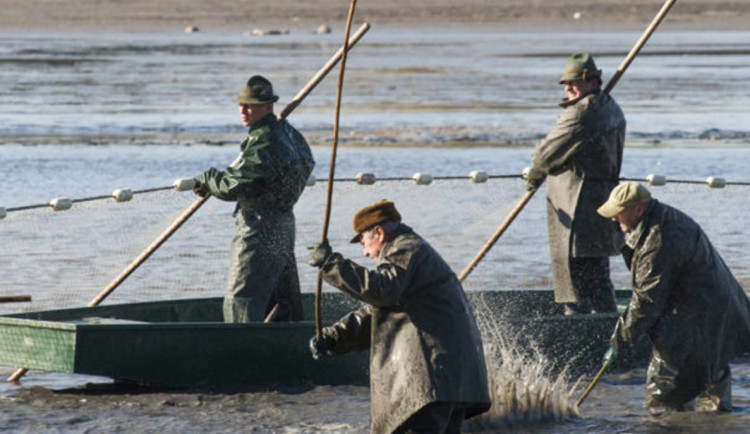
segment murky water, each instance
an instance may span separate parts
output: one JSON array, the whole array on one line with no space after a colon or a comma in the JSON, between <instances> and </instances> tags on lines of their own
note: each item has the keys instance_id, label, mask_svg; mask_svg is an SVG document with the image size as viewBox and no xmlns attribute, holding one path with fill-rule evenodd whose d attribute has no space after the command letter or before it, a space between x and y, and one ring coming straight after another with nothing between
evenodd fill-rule
<instances>
[{"instance_id":1,"label":"murky water","mask_svg":"<svg viewBox=\"0 0 750 434\"><path fill-rule=\"evenodd\" d=\"M341 44L342 34L316 35L294 28L288 35L260 38L218 31L194 33L1 33L0 103L3 117L1 134L84 134L102 135L122 133L135 136L158 132L179 136L188 133L219 134L241 132L232 99L248 75L261 72L272 79L283 104L296 94ZM533 140L547 131L558 110L555 104L563 93L556 80L570 52L584 49L593 52L608 81L640 35L636 32L579 33L571 32L505 32L495 28L413 29L373 27L350 55L347 64L342 115L342 139L366 143L466 141L504 143ZM750 93L746 85L750 70L747 63L749 32L656 32L613 92L627 115L630 137L645 140L695 139L701 136L747 139ZM306 131L331 130L337 70L293 114L294 123Z\"/></svg>"},{"instance_id":2,"label":"murky water","mask_svg":"<svg viewBox=\"0 0 750 434\"><path fill-rule=\"evenodd\" d=\"M257 72L271 77L284 105L326 61L343 39L340 34L316 36L293 29L290 34L272 38L256 38L224 32L207 31L191 35L159 33L0 33L0 206L9 207L45 202L60 195L75 198L104 194L121 187L137 189L168 185L177 177L191 176L211 165L223 167L237 156L235 141L242 137L235 106L230 102L247 76ZM421 29L373 28L350 56L345 83L341 149L337 158L337 177L352 177L359 172L373 172L379 177L408 177L417 171L440 175L465 175L478 168L492 174L517 174L528 162L533 143L553 125L562 91L555 81L567 55L582 48L594 52L607 80L639 35L635 31L588 34L560 32L505 32L489 28ZM665 33L657 32L613 93L627 115L629 136L622 176L642 178L653 172L675 179L699 180L718 175L730 181L748 181L750 126L750 32ZM293 390L221 392L201 391L131 391L107 387L107 379L32 372L19 387L0 383L0 429L16 432L100 432L104 431L175 432L366 432L369 413L369 390L359 387L313 387ZM393 197L410 223L429 239L455 269L462 269L524 192L522 182L512 180L481 185L446 180L426 187L402 183L379 183L369 188L347 184L336 191L331 241L349 256L360 257L357 247L346 245L352 211L381 197ZM732 365L735 410L730 414L680 414L654 421L641 407L645 377L643 369L615 373L601 381L581 409L581 417L544 423L519 423L514 432L743 432L750 423L750 370L745 359ZM720 192L700 186L680 185L655 190L655 195L695 216L739 276L750 279L747 236L747 187L737 186ZM539 194L482 266L467 280L467 288L534 286L550 284L542 198ZM335 71L289 119L315 142L316 177L327 177L335 81ZM3 292L26 288L8 284L20 275L43 294L53 294L59 282L22 275L36 260L27 236L47 233L49 219L19 226L10 215L0 228L18 230L19 237L4 238L3 279ZM315 274L304 264L305 246L319 239L324 183L307 190L298 204L298 253L304 290L312 290ZM232 207L221 203L207 213L218 229L204 238L188 241L214 254L210 289L188 294L221 295ZM174 282L172 275L186 274L194 258L178 252L153 273L154 280ZM618 286L627 286L627 274L619 261L612 260ZM45 266L59 271L76 270L77 262L62 260ZM227 146L198 146L203 140L228 141ZM73 388L89 382L100 384L82 391ZM142 296L123 287L123 298ZM162 297L175 296L174 288L158 293ZM471 144L477 147L443 147L447 144ZM417 148L391 147L400 144L422 146ZM55 224L75 218L55 217Z\"/></svg>"}]
</instances>

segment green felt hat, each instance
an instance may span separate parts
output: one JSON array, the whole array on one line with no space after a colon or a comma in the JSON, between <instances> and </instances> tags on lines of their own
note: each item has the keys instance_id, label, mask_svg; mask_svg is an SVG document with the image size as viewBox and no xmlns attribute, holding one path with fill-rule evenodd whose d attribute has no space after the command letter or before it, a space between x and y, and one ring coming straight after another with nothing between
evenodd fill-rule
<instances>
[{"instance_id":1,"label":"green felt hat","mask_svg":"<svg viewBox=\"0 0 750 434\"><path fill-rule=\"evenodd\" d=\"M588 80L592 78L596 78L601 77L602 70L597 69L592 56L588 53L583 52L579 53L575 53L568 58L565 70L559 81L560 85L567 81L580 80Z\"/></svg>"},{"instance_id":2,"label":"green felt hat","mask_svg":"<svg viewBox=\"0 0 750 434\"><path fill-rule=\"evenodd\" d=\"M241 104L259 105L276 102L280 97L274 94L271 82L259 75L255 75L248 80L245 86L234 101Z\"/></svg>"}]
</instances>

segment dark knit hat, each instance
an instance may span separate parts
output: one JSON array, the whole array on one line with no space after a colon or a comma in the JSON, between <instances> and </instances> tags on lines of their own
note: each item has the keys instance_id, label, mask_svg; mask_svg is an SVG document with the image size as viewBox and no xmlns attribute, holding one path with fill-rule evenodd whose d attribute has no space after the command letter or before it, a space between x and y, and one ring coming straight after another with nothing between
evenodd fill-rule
<instances>
[{"instance_id":1,"label":"dark knit hat","mask_svg":"<svg viewBox=\"0 0 750 434\"><path fill-rule=\"evenodd\" d=\"M355 215L352 224L355 235L349 242L354 243L359 242L362 233L376 225L382 224L388 222L401 222L401 216L395 207L393 202L385 199L360 209Z\"/></svg>"}]
</instances>

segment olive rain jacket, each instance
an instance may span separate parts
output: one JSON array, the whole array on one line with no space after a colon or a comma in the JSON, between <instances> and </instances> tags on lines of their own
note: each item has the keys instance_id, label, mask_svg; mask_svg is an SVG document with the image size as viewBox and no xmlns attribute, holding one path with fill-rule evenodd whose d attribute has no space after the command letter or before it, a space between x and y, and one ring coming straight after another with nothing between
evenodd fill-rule
<instances>
[{"instance_id":1,"label":"olive rain jacket","mask_svg":"<svg viewBox=\"0 0 750 434\"><path fill-rule=\"evenodd\" d=\"M301 298L294 251L295 231L294 205L303 191L314 164L310 149L302 135L285 121L279 121L274 114L270 114L250 128L248 136L241 145L241 158L235 166L221 171L212 168L195 178L201 186L219 199L237 202L235 232L231 250L231 259L224 310L225 322L261 321L275 305L279 304L277 320L302 320Z\"/></svg>"},{"instance_id":2,"label":"olive rain jacket","mask_svg":"<svg viewBox=\"0 0 750 434\"><path fill-rule=\"evenodd\" d=\"M472 311L456 275L433 248L406 225L401 224L381 251L375 270L371 271L335 253L329 256L321 268L323 278L330 284L353 297L367 303L364 307L347 315L323 332L334 339L333 352L337 354L370 349L371 433L390 433L420 409L431 402L453 402L465 405L467 418L488 410L490 404L486 370L481 338Z\"/></svg>"},{"instance_id":3,"label":"olive rain jacket","mask_svg":"<svg viewBox=\"0 0 750 434\"><path fill-rule=\"evenodd\" d=\"M559 303L577 303L581 301L572 283L570 271L570 257L603 257L616 255L621 235L615 223L598 215L596 209L607 200L611 190L617 185L622 161L626 124L622 111L613 98L602 92L594 92L575 100L566 101L561 104L564 109L552 131L536 147L532 155L531 168L537 177L547 175L547 218L554 282L555 300Z\"/></svg>"},{"instance_id":4,"label":"olive rain jacket","mask_svg":"<svg viewBox=\"0 0 750 434\"><path fill-rule=\"evenodd\" d=\"M682 401L666 403L679 406L701 393L707 385L719 382L725 374L731 358L750 351L750 303L746 294L698 224L681 211L652 199L639 225L628 235L622 251L632 276L633 294L627 310L619 319L610 344L619 351L630 351L644 335L649 337L654 349L649 374L647 390Z\"/></svg>"}]
</instances>

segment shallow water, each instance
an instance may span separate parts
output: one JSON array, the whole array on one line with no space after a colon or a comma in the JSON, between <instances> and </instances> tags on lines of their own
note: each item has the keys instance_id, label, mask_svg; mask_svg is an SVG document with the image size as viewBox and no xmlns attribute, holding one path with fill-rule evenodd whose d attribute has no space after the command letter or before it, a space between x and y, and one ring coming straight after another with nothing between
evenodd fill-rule
<instances>
[{"instance_id":1,"label":"shallow water","mask_svg":"<svg viewBox=\"0 0 750 434\"><path fill-rule=\"evenodd\" d=\"M249 73L269 75L284 104L340 45L341 34L315 36L294 28L288 36L258 38L211 30L189 35L177 33L0 33L0 118L0 206L9 207L45 202L60 195L75 198L104 194L121 187L136 189L170 185L175 178L192 176L209 166L224 167L234 159L243 132L232 99ZM635 33L506 32L489 28L453 28L427 32L422 29L373 28L350 56L345 84L341 148L337 158L336 177L352 177L362 171L382 177L410 177L414 172L464 176L477 168L492 174L518 174L528 163L533 143L553 125L562 91L555 81L569 51L584 48L594 52L607 80L639 35ZM657 32L614 92L628 118L628 142L622 176L642 178L653 172L674 179L700 180L719 175L730 181L748 181L750 108L749 32ZM145 432L367 432L369 405L366 387L325 387L241 392L120 390L107 385L108 379L31 371L20 387L0 383L0 428L13 432L107 432L119 430ZM351 214L360 206L383 197L393 197L411 225L432 242L456 271L462 268L525 192L519 180L473 185L465 181L441 181L429 186L381 182L369 187L344 184L336 190L330 238L334 247L361 259L359 248L346 244ZM514 432L744 432L750 421L750 369L746 359L733 364L734 411L728 415L684 414L653 421L641 407L645 377L643 369L617 373L602 380L581 408L582 418L553 424L514 427ZM168 288L125 286L111 300L221 294L231 227L231 204L217 204L205 211L211 230L181 242L206 250L206 256L178 251L145 273ZM466 289L550 285L543 196L538 194L489 256L466 282ZM688 212L702 224L739 278L750 279L747 236L747 187L737 186L722 190L684 184L654 189L655 196ZM49 227L74 225L78 214L20 220L10 214L2 224L6 255L0 268L4 291L36 290L34 306L52 299L60 284L57 275L89 281L96 290L104 277L80 276L80 264L62 252L58 262L44 262L54 275L47 280L32 268L41 249L28 239L45 236ZM325 183L308 188L297 207L298 229L297 252L304 291L314 288L314 271L305 264L306 246L319 239ZM289 119L316 143L323 145L330 134L335 82L334 72ZM329 153L326 146L315 147L317 178L327 178ZM613 258L613 275L618 286L627 286L627 274L619 260ZM81 305L93 296L84 286L80 297L66 302ZM195 276L194 259L213 271ZM90 382L101 386L81 390L50 391L75 387ZM228 141L227 146L199 146L203 140ZM194 278L203 285L181 293ZM422 145L416 148L378 146L395 144ZM193 199L174 199L177 209ZM456 143L477 147L436 147ZM5 305L3 312L27 307Z\"/></svg>"},{"instance_id":2,"label":"shallow water","mask_svg":"<svg viewBox=\"0 0 750 434\"><path fill-rule=\"evenodd\" d=\"M194 34L166 33L1 33L0 104L3 120L0 131L5 136L17 134L89 135L163 133L177 137L190 132L208 136L241 131L232 100L249 74L261 73L271 78L284 105L327 60L341 43L342 34L310 35L308 31L293 28L288 35L262 38L212 29ZM557 112L563 88L555 82L570 52L584 49L593 52L607 82L641 34L637 32L507 32L490 27L436 29L372 28L348 57L342 108L342 140L363 143L438 143L444 141L504 143L529 142L546 133ZM750 92L745 84L750 76L746 60L750 47L749 32L656 32L613 91L627 115L630 136L642 140L698 139L701 135L747 140ZM331 131L337 69L296 110L291 119L304 131Z\"/></svg>"}]
</instances>

